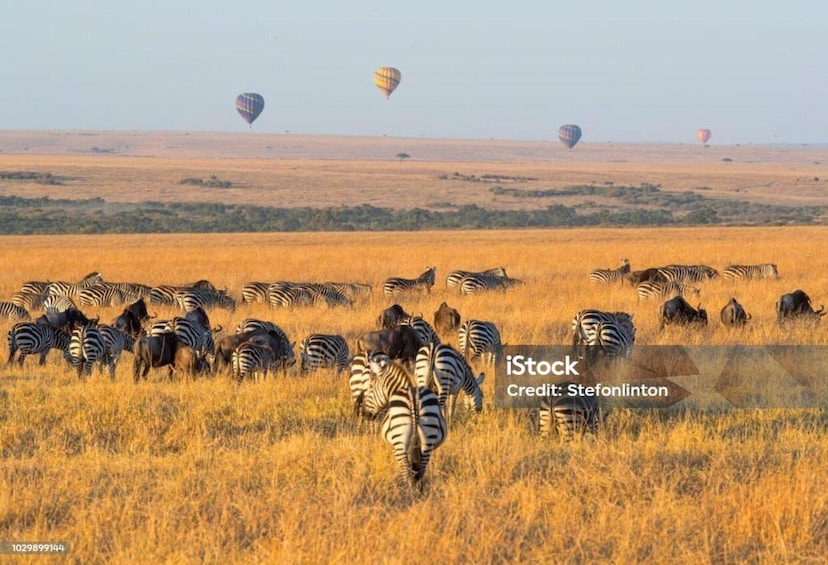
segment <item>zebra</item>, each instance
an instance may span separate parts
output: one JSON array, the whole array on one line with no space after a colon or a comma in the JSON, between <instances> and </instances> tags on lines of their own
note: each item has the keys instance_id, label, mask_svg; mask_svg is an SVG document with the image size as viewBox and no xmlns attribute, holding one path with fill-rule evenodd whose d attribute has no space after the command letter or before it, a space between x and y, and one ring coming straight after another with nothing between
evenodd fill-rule
<instances>
[{"instance_id":1,"label":"zebra","mask_svg":"<svg viewBox=\"0 0 828 565\"><path fill-rule=\"evenodd\" d=\"M147 297L151 291L151 287L139 283L125 282L117 282L115 283L100 283L106 286L117 288L121 293L124 302L133 302L139 299Z\"/></svg>"},{"instance_id":2,"label":"zebra","mask_svg":"<svg viewBox=\"0 0 828 565\"><path fill-rule=\"evenodd\" d=\"M399 470L401 482L405 485L420 486L430 459L431 453L444 442L447 435L447 426L440 410L439 401L435 393L424 386L408 386L395 392L389 397L388 410L382 422L381 433L384 440L392 446Z\"/></svg>"},{"instance_id":3,"label":"zebra","mask_svg":"<svg viewBox=\"0 0 828 565\"><path fill-rule=\"evenodd\" d=\"M635 329L633 321L633 315L623 312L605 312L593 309L586 309L578 312L571 323L572 337L573 335L572 346L586 345L589 336L596 325L601 322L613 322L626 330L628 334L635 336Z\"/></svg>"},{"instance_id":4,"label":"zebra","mask_svg":"<svg viewBox=\"0 0 828 565\"><path fill-rule=\"evenodd\" d=\"M12 294L11 303L26 310L38 310L42 308L49 295L42 293L21 292L23 291Z\"/></svg>"},{"instance_id":5,"label":"zebra","mask_svg":"<svg viewBox=\"0 0 828 565\"><path fill-rule=\"evenodd\" d=\"M157 305L174 306L177 304L176 297L177 293L184 288L181 287L168 285L160 285L150 289L149 294L150 303Z\"/></svg>"},{"instance_id":6,"label":"zebra","mask_svg":"<svg viewBox=\"0 0 828 565\"><path fill-rule=\"evenodd\" d=\"M276 360L272 348L257 343L245 342L238 346L232 355L232 364L233 378L239 383L246 378L257 378L260 373L263 378L267 376L268 370L276 367Z\"/></svg>"},{"instance_id":7,"label":"zebra","mask_svg":"<svg viewBox=\"0 0 828 565\"><path fill-rule=\"evenodd\" d=\"M628 259L623 259L622 266L616 269L597 269L590 272L588 277L590 282L605 284L609 284L622 281L625 276L631 272L631 267Z\"/></svg>"},{"instance_id":8,"label":"zebra","mask_svg":"<svg viewBox=\"0 0 828 565\"><path fill-rule=\"evenodd\" d=\"M114 379L114 374L116 366L122 352L125 351L132 353L135 341L134 337L111 326L102 324L97 327L102 335L107 346L107 355L106 364L109 368L110 372L110 377Z\"/></svg>"},{"instance_id":9,"label":"zebra","mask_svg":"<svg viewBox=\"0 0 828 565\"><path fill-rule=\"evenodd\" d=\"M602 353L606 357L626 357L629 353L634 342L635 336L634 328L631 333L626 327L613 321L600 321L588 330L586 342L587 350L590 359L594 360L598 353Z\"/></svg>"},{"instance_id":10,"label":"zebra","mask_svg":"<svg viewBox=\"0 0 828 565\"><path fill-rule=\"evenodd\" d=\"M661 282L645 281L638 285L637 292L639 299L666 298L678 295L683 296L690 295L698 296L701 292L698 288L689 286L682 283L672 282Z\"/></svg>"},{"instance_id":11,"label":"zebra","mask_svg":"<svg viewBox=\"0 0 828 565\"><path fill-rule=\"evenodd\" d=\"M392 362L389 356L383 352L378 350L356 353L349 361L349 368L350 372L349 381L349 386L354 407L354 413L358 421L361 420L362 414L361 407L364 394L367 393L374 377L371 367L371 361L373 357L374 366L381 366Z\"/></svg>"},{"instance_id":12,"label":"zebra","mask_svg":"<svg viewBox=\"0 0 828 565\"><path fill-rule=\"evenodd\" d=\"M370 295L372 291L371 285L360 283L328 282L324 283L324 284L339 291L352 300L358 297L362 297Z\"/></svg>"},{"instance_id":13,"label":"zebra","mask_svg":"<svg viewBox=\"0 0 828 565\"><path fill-rule=\"evenodd\" d=\"M757 265L730 265L725 268L722 273L723 278L727 280L747 280L767 278L779 278L778 270L776 264L759 264Z\"/></svg>"},{"instance_id":14,"label":"zebra","mask_svg":"<svg viewBox=\"0 0 828 565\"><path fill-rule=\"evenodd\" d=\"M78 294L78 301L81 306L101 306L105 307L112 306L121 306L125 301L124 292L118 286L107 283L95 285L80 290Z\"/></svg>"},{"instance_id":15,"label":"zebra","mask_svg":"<svg viewBox=\"0 0 828 565\"><path fill-rule=\"evenodd\" d=\"M91 376L92 366L97 362L102 370L108 363L110 356L104 336L96 326L90 325L77 327L72 331L69 349L69 354L73 365L77 370L78 377ZM110 378L114 379L114 368L110 366Z\"/></svg>"},{"instance_id":16,"label":"zebra","mask_svg":"<svg viewBox=\"0 0 828 565\"><path fill-rule=\"evenodd\" d=\"M63 296L75 296L83 289L103 282L103 278L99 272L92 272L77 283L72 283L61 281L50 283L47 288L47 294Z\"/></svg>"},{"instance_id":17,"label":"zebra","mask_svg":"<svg viewBox=\"0 0 828 565\"><path fill-rule=\"evenodd\" d=\"M719 277L719 272L710 267L703 265L669 265L657 269L667 282L681 283L692 282L700 282L709 280L713 280Z\"/></svg>"},{"instance_id":18,"label":"zebra","mask_svg":"<svg viewBox=\"0 0 828 565\"><path fill-rule=\"evenodd\" d=\"M344 305L351 306L354 302L341 291L336 288L325 283L302 283L294 285L293 289L306 290L313 296L313 304L318 304L323 302L329 306Z\"/></svg>"},{"instance_id":19,"label":"zebra","mask_svg":"<svg viewBox=\"0 0 828 565\"><path fill-rule=\"evenodd\" d=\"M314 371L318 369L334 367L338 374L348 366L349 356L349 349L346 340L340 335L310 334L300 345L301 371Z\"/></svg>"},{"instance_id":20,"label":"zebra","mask_svg":"<svg viewBox=\"0 0 828 565\"><path fill-rule=\"evenodd\" d=\"M286 333L278 326L274 323L253 318L246 318L236 327L235 332L237 334L259 331L267 333L273 331L278 335L281 342L283 352L285 356L283 360L286 366L291 366L295 364L294 343L291 343Z\"/></svg>"},{"instance_id":21,"label":"zebra","mask_svg":"<svg viewBox=\"0 0 828 565\"><path fill-rule=\"evenodd\" d=\"M428 293L435 283L436 267L430 267L418 277L414 279L408 279L395 277L385 280L383 284L383 291L385 295L391 295L405 293L413 291L424 291Z\"/></svg>"},{"instance_id":22,"label":"zebra","mask_svg":"<svg viewBox=\"0 0 828 565\"><path fill-rule=\"evenodd\" d=\"M546 396L542 398L539 414L540 433L542 438L548 438L553 426L562 440L567 441L572 440L575 436L588 432L596 435L601 418L600 407L596 396L576 395L576 383L570 382L564 382L559 385L563 394L556 396Z\"/></svg>"},{"instance_id":23,"label":"zebra","mask_svg":"<svg viewBox=\"0 0 828 565\"><path fill-rule=\"evenodd\" d=\"M495 364L502 355L503 346L499 332L495 325L489 322L477 320L467 320L461 327L458 333L460 352L464 355L465 359L469 361L487 354L489 364Z\"/></svg>"},{"instance_id":24,"label":"zebra","mask_svg":"<svg viewBox=\"0 0 828 565\"><path fill-rule=\"evenodd\" d=\"M467 295L482 291L493 290L501 290L505 292L506 289L519 284L524 284L521 280L508 277L502 277L491 275L484 275L475 274L469 275L462 278L459 284L461 294Z\"/></svg>"},{"instance_id":25,"label":"zebra","mask_svg":"<svg viewBox=\"0 0 828 565\"><path fill-rule=\"evenodd\" d=\"M179 343L191 348L201 357L215 354L215 343L210 328L205 328L201 325L186 318L180 317L176 317L170 320L163 320L153 323L149 331L150 336L160 335L167 332L172 332L177 336Z\"/></svg>"},{"instance_id":26,"label":"zebra","mask_svg":"<svg viewBox=\"0 0 828 565\"><path fill-rule=\"evenodd\" d=\"M453 415L457 396L462 389L467 396L472 402L474 411L478 413L482 410L483 394L480 386L485 378L485 374L481 373L476 379L467 362L455 349L448 345L431 343L420 348L416 357L415 374L419 386L427 387L435 392L438 396L440 408L445 419L450 425Z\"/></svg>"},{"instance_id":27,"label":"zebra","mask_svg":"<svg viewBox=\"0 0 828 565\"><path fill-rule=\"evenodd\" d=\"M16 321L23 321L30 320L31 316L26 309L11 302L0 302L0 318Z\"/></svg>"},{"instance_id":28,"label":"zebra","mask_svg":"<svg viewBox=\"0 0 828 565\"><path fill-rule=\"evenodd\" d=\"M389 400L393 393L417 383L414 378L398 361L390 359L386 354L381 355L369 355L368 364L371 375L370 383L367 391L359 398L358 403L361 409L362 415L372 420L377 418L381 412L388 408Z\"/></svg>"},{"instance_id":29,"label":"zebra","mask_svg":"<svg viewBox=\"0 0 828 565\"><path fill-rule=\"evenodd\" d=\"M306 288L296 287L290 284L280 283L273 283L268 288L268 299L269 303L272 308L280 308L278 307L290 308L298 306L311 306L315 303L316 298L313 292Z\"/></svg>"},{"instance_id":30,"label":"zebra","mask_svg":"<svg viewBox=\"0 0 828 565\"><path fill-rule=\"evenodd\" d=\"M72 308L78 308L72 298L67 296L49 295L43 303L43 307L45 311L64 312Z\"/></svg>"},{"instance_id":31,"label":"zebra","mask_svg":"<svg viewBox=\"0 0 828 565\"><path fill-rule=\"evenodd\" d=\"M457 270L450 272L446 280L446 285L450 288L458 286L463 278L470 275L485 275L501 277L507 277L506 271L504 267L499 267L490 269L480 272Z\"/></svg>"},{"instance_id":32,"label":"zebra","mask_svg":"<svg viewBox=\"0 0 828 565\"><path fill-rule=\"evenodd\" d=\"M7 339L9 349L8 366L14 362L16 355L19 351L18 363L21 367L27 355L40 354L39 366L45 365L47 355L50 349L55 348L67 352L69 345L70 335L62 330L49 325L30 322L21 322L13 326L8 332Z\"/></svg>"},{"instance_id":33,"label":"zebra","mask_svg":"<svg viewBox=\"0 0 828 565\"><path fill-rule=\"evenodd\" d=\"M190 312L200 307L205 309L209 308L216 307L232 311L236 308L235 300L231 297L227 295L225 291L212 291L208 289L198 288L189 288L187 289L178 291L175 296L177 305L185 311Z\"/></svg>"},{"instance_id":34,"label":"zebra","mask_svg":"<svg viewBox=\"0 0 828 565\"><path fill-rule=\"evenodd\" d=\"M22 284L19 292L23 294L47 294L48 288L52 281L27 281Z\"/></svg>"},{"instance_id":35,"label":"zebra","mask_svg":"<svg viewBox=\"0 0 828 565\"><path fill-rule=\"evenodd\" d=\"M268 289L271 283L257 282L249 282L244 285L241 291L242 295L241 303L245 304L257 304L268 303Z\"/></svg>"},{"instance_id":36,"label":"zebra","mask_svg":"<svg viewBox=\"0 0 828 565\"><path fill-rule=\"evenodd\" d=\"M421 345L425 345L431 343L440 344L441 341L435 329L426 321L420 316L411 316L402 318L397 321L396 326L409 326L413 328L417 334Z\"/></svg>"}]
</instances>

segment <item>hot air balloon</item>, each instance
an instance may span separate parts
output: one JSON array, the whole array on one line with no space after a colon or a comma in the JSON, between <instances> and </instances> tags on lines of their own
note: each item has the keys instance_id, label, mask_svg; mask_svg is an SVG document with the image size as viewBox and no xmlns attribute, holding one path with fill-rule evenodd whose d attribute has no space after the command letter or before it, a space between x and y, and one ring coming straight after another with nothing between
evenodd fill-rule
<instances>
[{"instance_id":1,"label":"hot air balloon","mask_svg":"<svg viewBox=\"0 0 828 565\"><path fill-rule=\"evenodd\" d=\"M390 98L391 93L396 89L399 84L401 79L401 75L400 71L392 67L380 67L374 71L374 83L387 98Z\"/></svg>"},{"instance_id":2,"label":"hot air balloon","mask_svg":"<svg viewBox=\"0 0 828 565\"><path fill-rule=\"evenodd\" d=\"M583 132L579 126L572 124L561 125L558 131L559 140L569 149L573 148L579 141Z\"/></svg>"},{"instance_id":3,"label":"hot air balloon","mask_svg":"<svg viewBox=\"0 0 828 565\"><path fill-rule=\"evenodd\" d=\"M703 144L707 144L710 139L712 135L711 130L707 129L699 129L696 134L697 139Z\"/></svg>"},{"instance_id":4,"label":"hot air balloon","mask_svg":"<svg viewBox=\"0 0 828 565\"><path fill-rule=\"evenodd\" d=\"M264 98L260 95L256 93L242 93L236 97L236 109L245 121L252 126L252 124L262 112L264 108Z\"/></svg>"}]
</instances>

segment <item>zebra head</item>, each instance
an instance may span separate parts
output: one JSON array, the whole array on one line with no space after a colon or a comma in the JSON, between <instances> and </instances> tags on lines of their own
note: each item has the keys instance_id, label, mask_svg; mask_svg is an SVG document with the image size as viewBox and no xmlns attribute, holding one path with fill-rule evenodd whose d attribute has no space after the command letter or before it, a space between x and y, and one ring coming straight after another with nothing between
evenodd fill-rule
<instances>
[{"instance_id":1,"label":"zebra head","mask_svg":"<svg viewBox=\"0 0 828 565\"><path fill-rule=\"evenodd\" d=\"M464 401L466 408L472 411L472 408L476 414L482 412L483 402L483 394L481 386L485 379L485 373L482 373L473 380L478 384L473 391L472 395L466 395Z\"/></svg>"}]
</instances>

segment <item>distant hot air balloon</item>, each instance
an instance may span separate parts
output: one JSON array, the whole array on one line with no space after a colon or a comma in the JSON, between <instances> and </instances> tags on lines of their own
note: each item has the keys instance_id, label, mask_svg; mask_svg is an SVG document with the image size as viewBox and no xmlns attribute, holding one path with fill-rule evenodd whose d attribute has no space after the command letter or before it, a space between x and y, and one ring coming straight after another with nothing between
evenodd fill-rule
<instances>
[{"instance_id":1,"label":"distant hot air balloon","mask_svg":"<svg viewBox=\"0 0 828 565\"><path fill-rule=\"evenodd\" d=\"M572 124L561 125L558 131L559 140L569 149L573 148L579 141L583 132L579 126Z\"/></svg>"},{"instance_id":2,"label":"distant hot air balloon","mask_svg":"<svg viewBox=\"0 0 828 565\"><path fill-rule=\"evenodd\" d=\"M264 108L264 98L260 95L256 93L242 93L236 97L236 108L239 113L248 124L252 124L262 112Z\"/></svg>"},{"instance_id":3,"label":"distant hot air balloon","mask_svg":"<svg viewBox=\"0 0 828 565\"><path fill-rule=\"evenodd\" d=\"M401 75L400 71L392 67L380 67L374 71L374 83L387 98L389 98L391 94L398 86L401 80Z\"/></svg>"},{"instance_id":4,"label":"distant hot air balloon","mask_svg":"<svg viewBox=\"0 0 828 565\"><path fill-rule=\"evenodd\" d=\"M710 129L699 129L696 134L697 139L703 144L707 144L710 139L712 134Z\"/></svg>"}]
</instances>

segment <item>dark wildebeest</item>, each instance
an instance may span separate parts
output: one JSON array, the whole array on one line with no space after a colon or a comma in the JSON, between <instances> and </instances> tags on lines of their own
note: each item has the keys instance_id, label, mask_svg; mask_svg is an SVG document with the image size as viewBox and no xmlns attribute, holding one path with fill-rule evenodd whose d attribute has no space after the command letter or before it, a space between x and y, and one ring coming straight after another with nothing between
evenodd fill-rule
<instances>
[{"instance_id":1,"label":"dark wildebeest","mask_svg":"<svg viewBox=\"0 0 828 565\"><path fill-rule=\"evenodd\" d=\"M222 326L216 326L215 328L211 328L209 318L203 307L200 306L195 309L186 313L183 317L188 320L199 325L209 332L216 333L222 331Z\"/></svg>"},{"instance_id":2,"label":"dark wildebeest","mask_svg":"<svg viewBox=\"0 0 828 565\"><path fill-rule=\"evenodd\" d=\"M208 361L202 356L198 354L192 348L181 345L176 350L172 365L176 374L180 374L193 379L199 374L204 373L209 373L210 369Z\"/></svg>"},{"instance_id":3,"label":"dark wildebeest","mask_svg":"<svg viewBox=\"0 0 828 565\"><path fill-rule=\"evenodd\" d=\"M154 336L145 336L135 341L134 352L133 375L136 383L141 378L146 379L150 368L157 368L169 365L169 377L172 378L175 355L179 344L176 335L170 331Z\"/></svg>"},{"instance_id":4,"label":"dark wildebeest","mask_svg":"<svg viewBox=\"0 0 828 565\"><path fill-rule=\"evenodd\" d=\"M726 326L734 326L745 325L751 316L745 312L744 308L737 302L735 298L731 298L727 305L722 308L720 315L722 324Z\"/></svg>"},{"instance_id":5,"label":"dark wildebeest","mask_svg":"<svg viewBox=\"0 0 828 565\"><path fill-rule=\"evenodd\" d=\"M811 305L811 299L803 290L797 290L792 293L781 295L778 300L776 305L778 320L780 324L787 320L800 318L807 319L818 322L821 317L825 315L824 306L820 306L819 310L814 310Z\"/></svg>"},{"instance_id":6,"label":"dark wildebeest","mask_svg":"<svg viewBox=\"0 0 828 565\"><path fill-rule=\"evenodd\" d=\"M415 359L418 351L422 344L416 331L412 326L405 325L388 329L366 332L360 337L357 343L358 352L377 350L384 352L391 358L411 361Z\"/></svg>"},{"instance_id":7,"label":"dark wildebeest","mask_svg":"<svg viewBox=\"0 0 828 565\"><path fill-rule=\"evenodd\" d=\"M461 322L461 316L457 310L448 306L446 302L443 302L434 314L434 325L438 332L445 335L454 333L459 329Z\"/></svg>"},{"instance_id":8,"label":"dark wildebeest","mask_svg":"<svg viewBox=\"0 0 828 565\"><path fill-rule=\"evenodd\" d=\"M702 309L700 304L697 310L691 307L682 296L676 296L662 305L660 315L660 329L666 325L677 324L681 325L694 324L707 325L708 321L706 310Z\"/></svg>"},{"instance_id":9,"label":"dark wildebeest","mask_svg":"<svg viewBox=\"0 0 828 565\"><path fill-rule=\"evenodd\" d=\"M256 330L240 334L234 334L222 337L216 344L216 352L213 367L213 373L218 373L223 367L232 365L232 355L238 346L249 341L270 347L274 354L275 358L281 365L283 369L295 363L295 359L284 348L290 344L284 344L280 335L275 331Z\"/></svg>"},{"instance_id":10,"label":"dark wildebeest","mask_svg":"<svg viewBox=\"0 0 828 565\"><path fill-rule=\"evenodd\" d=\"M76 308L69 308L62 312L50 311L39 317L35 322L45 324L71 332L75 327L93 325L98 323L99 317L88 319L81 311Z\"/></svg>"},{"instance_id":11,"label":"dark wildebeest","mask_svg":"<svg viewBox=\"0 0 828 565\"><path fill-rule=\"evenodd\" d=\"M410 317L410 315L404 311L400 305L394 303L394 305L384 310L378 317L378 324L381 329L389 329L395 327L401 319Z\"/></svg>"},{"instance_id":12,"label":"dark wildebeest","mask_svg":"<svg viewBox=\"0 0 828 565\"><path fill-rule=\"evenodd\" d=\"M142 323L157 316L150 316L147 310L145 300L142 298L127 306L118 317L114 319L111 325L117 329L134 337L137 337L143 333Z\"/></svg>"},{"instance_id":13,"label":"dark wildebeest","mask_svg":"<svg viewBox=\"0 0 828 565\"><path fill-rule=\"evenodd\" d=\"M625 276L625 278L631 286L636 287L641 283L649 281L656 282L667 282L666 277L656 268L649 268L644 270L634 271Z\"/></svg>"}]
</instances>

